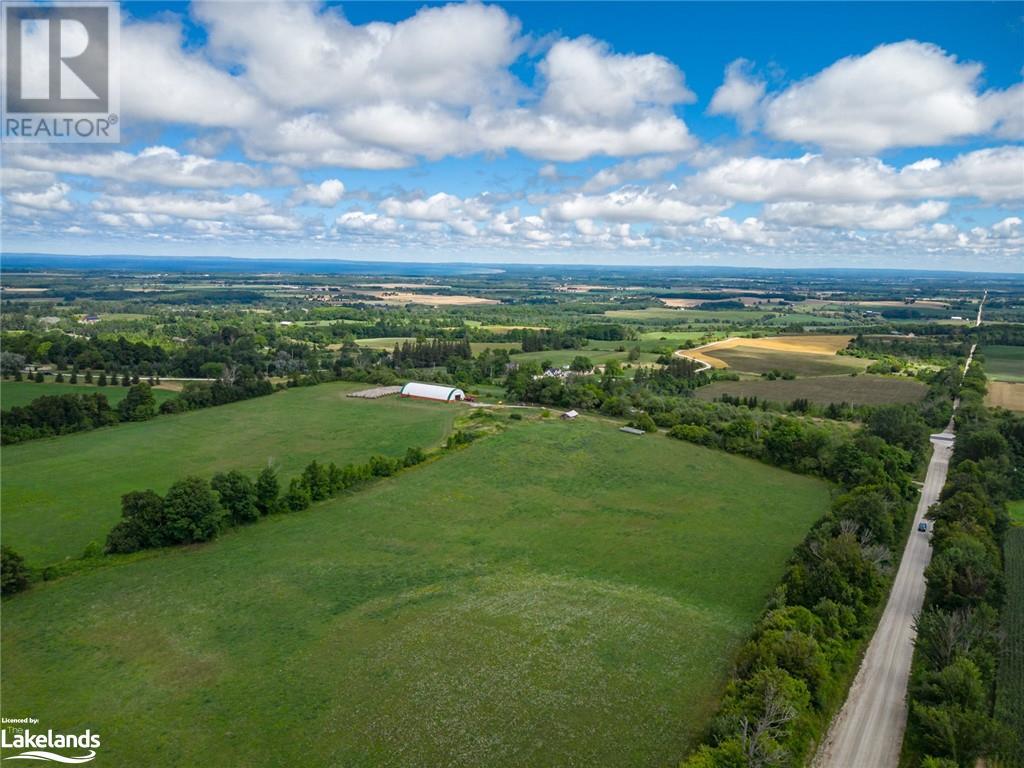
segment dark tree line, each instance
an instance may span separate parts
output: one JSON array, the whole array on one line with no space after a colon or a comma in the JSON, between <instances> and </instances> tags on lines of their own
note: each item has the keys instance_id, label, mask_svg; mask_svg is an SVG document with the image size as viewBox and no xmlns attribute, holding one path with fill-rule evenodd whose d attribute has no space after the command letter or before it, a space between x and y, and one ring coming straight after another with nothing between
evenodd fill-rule
<instances>
[{"instance_id":1,"label":"dark tree line","mask_svg":"<svg viewBox=\"0 0 1024 768\"><path fill-rule=\"evenodd\" d=\"M125 397L113 409L103 393L76 394L72 393L52 396L41 396L25 406L18 406L3 412L0 424L0 444L8 445L36 439L90 430L123 422L147 420L156 416L158 411L150 385L144 381L131 384ZM266 379L249 378L233 382L188 382L178 396L163 402L159 408L159 413L168 414L220 405L274 393L274 386ZM100 374L99 385L106 385L106 374ZM125 375L125 384L130 383Z\"/></svg>"},{"instance_id":2,"label":"dark tree line","mask_svg":"<svg viewBox=\"0 0 1024 768\"><path fill-rule=\"evenodd\" d=\"M88 430L117 423L119 414L111 408L104 394L69 394L39 397L26 406L17 406L2 413L2 426L0 430L0 442L5 445L41 438Z\"/></svg>"},{"instance_id":3,"label":"dark tree line","mask_svg":"<svg viewBox=\"0 0 1024 768\"><path fill-rule=\"evenodd\" d=\"M448 365L450 361L469 360L473 357L469 340L465 338L454 340L435 339L418 339L412 342L407 341L400 345L396 343L392 355L392 364L397 369L406 368L444 367Z\"/></svg>"},{"instance_id":4,"label":"dark tree line","mask_svg":"<svg viewBox=\"0 0 1024 768\"><path fill-rule=\"evenodd\" d=\"M151 490L133 491L121 497L122 520L108 533L105 550L109 553L128 553L146 549L210 541L227 528L251 523L266 515L304 510L312 503L329 498L378 478L386 477L425 461L426 453L420 448L409 448L403 457L374 456L366 464L351 464L340 467L333 463L325 465L314 460L306 466L300 476L293 478L283 488L275 470L267 466L254 480L238 470L217 474L208 482L194 475L173 483L163 497Z\"/></svg>"}]
</instances>

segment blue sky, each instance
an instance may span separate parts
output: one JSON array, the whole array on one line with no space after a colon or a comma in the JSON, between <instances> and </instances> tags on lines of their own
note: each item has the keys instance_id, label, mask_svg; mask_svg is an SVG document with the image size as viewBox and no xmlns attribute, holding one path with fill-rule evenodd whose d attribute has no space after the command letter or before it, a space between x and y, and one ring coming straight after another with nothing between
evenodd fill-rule
<instances>
[{"instance_id":1,"label":"blue sky","mask_svg":"<svg viewBox=\"0 0 1024 768\"><path fill-rule=\"evenodd\" d=\"M404 3L264 4L228 3L122 3L121 144L10 145L3 147L3 232L6 251L464 261L909 267L1024 270L1024 84L1024 3L542 3L427 5Z\"/></svg>"}]
</instances>

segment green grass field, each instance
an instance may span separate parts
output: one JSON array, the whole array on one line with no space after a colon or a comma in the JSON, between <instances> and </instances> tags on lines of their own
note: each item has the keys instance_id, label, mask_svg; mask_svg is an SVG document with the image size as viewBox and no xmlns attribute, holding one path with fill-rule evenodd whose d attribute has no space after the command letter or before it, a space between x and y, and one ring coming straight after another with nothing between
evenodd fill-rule
<instances>
[{"instance_id":1,"label":"green grass field","mask_svg":"<svg viewBox=\"0 0 1024 768\"><path fill-rule=\"evenodd\" d=\"M759 321L760 325L768 327L782 327L794 324L809 324L819 326L836 326L850 323L844 319L799 312L783 313L761 307L742 310L715 310L675 309L664 307L651 307L641 310L607 310L603 314L611 319L653 323L661 321L669 321L678 325L695 322L716 324L739 323Z\"/></svg>"},{"instance_id":2,"label":"green grass field","mask_svg":"<svg viewBox=\"0 0 1024 768\"><path fill-rule=\"evenodd\" d=\"M688 331L660 330L658 331L649 331L640 333L639 338L643 341L658 341L667 344L671 344L691 340L696 340L706 335L707 331ZM722 337L722 333L715 334L715 336Z\"/></svg>"},{"instance_id":3,"label":"green grass field","mask_svg":"<svg viewBox=\"0 0 1024 768\"><path fill-rule=\"evenodd\" d=\"M588 348L586 349L548 350L515 354L511 356L512 362L522 363L529 361L536 362L549 361L556 366L569 365L577 356L586 357L595 365L603 364L611 360L616 360L623 364L627 362L628 352ZM658 356L652 353L641 353L638 362L654 362Z\"/></svg>"},{"instance_id":4,"label":"green grass field","mask_svg":"<svg viewBox=\"0 0 1024 768\"><path fill-rule=\"evenodd\" d=\"M48 380L42 383L23 381L0 381L0 410L8 410L13 407L26 405L38 397L68 394L83 394L100 393L105 395L109 403L113 406L120 402L126 395L129 389L128 387L109 385L104 387L82 384L59 383ZM164 401L175 397L177 393L169 390L153 389L154 397L158 405Z\"/></svg>"},{"instance_id":5,"label":"green grass field","mask_svg":"<svg viewBox=\"0 0 1024 768\"><path fill-rule=\"evenodd\" d=\"M1007 531L1004 547L1004 562L1006 597L1002 616L1003 648L999 664L996 693L996 715L1024 744L1024 527L1012 527ZM1004 764L1008 767L1024 765L1024 759L1018 754L1009 756Z\"/></svg>"},{"instance_id":6,"label":"green grass field","mask_svg":"<svg viewBox=\"0 0 1024 768\"><path fill-rule=\"evenodd\" d=\"M776 370L793 373L799 376L822 376L856 372L864 369L870 361L852 357L785 351L752 346L739 345L734 347L713 347L707 350L706 354L725 362L730 369L740 372L759 374Z\"/></svg>"},{"instance_id":7,"label":"green grass field","mask_svg":"<svg viewBox=\"0 0 1024 768\"><path fill-rule=\"evenodd\" d=\"M710 321L723 323L754 320L773 313L763 310L726 310L714 311L690 309L676 309L665 307L650 307L645 309L629 310L606 310L603 315L616 320L626 320L646 322L663 321L671 321L678 324L700 321Z\"/></svg>"},{"instance_id":8,"label":"green grass field","mask_svg":"<svg viewBox=\"0 0 1024 768\"><path fill-rule=\"evenodd\" d=\"M181 766L209 763L243 766L627 766L676 764L700 735L716 706L734 655L784 569L785 559L828 505L829 489L820 481L663 437L623 435L611 424L584 419L576 422L531 421L351 495L237 530L217 541L40 585L4 603L3 683L5 713L30 713L55 730L90 727L102 735L101 757L107 765Z\"/></svg>"},{"instance_id":9,"label":"green grass field","mask_svg":"<svg viewBox=\"0 0 1024 768\"><path fill-rule=\"evenodd\" d=\"M779 403L789 403L798 398L805 398L811 402L823 405L843 402L862 405L880 405L892 403L910 403L919 401L927 392L927 386L915 380L862 374L855 377L846 375L813 377L790 380L762 380L718 381L695 391L698 398L712 401L725 394L740 397L753 397Z\"/></svg>"},{"instance_id":10,"label":"green grass field","mask_svg":"<svg viewBox=\"0 0 1024 768\"><path fill-rule=\"evenodd\" d=\"M1024 382L1024 347L1020 346L994 345L981 348L985 358L985 369L987 377L997 381L1018 382Z\"/></svg>"},{"instance_id":11,"label":"green grass field","mask_svg":"<svg viewBox=\"0 0 1024 768\"><path fill-rule=\"evenodd\" d=\"M371 401L345 397L345 393L361 387L350 384L328 384L294 389L261 398L198 411L6 447L3 451L2 513L4 541L36 566L69 556L79 556L91 540L102 542L120 516L119 499L124 492L151 488L162 494L173 481L191 473L206 476L235 467L254 474L271 460L285 477L297 473L312 459L338 462L365 461L374 453L400 455L410 446L426 447L439 443L448 432L458 406L393 398Z\"/></svg>"},{"instance_id":12,"label":"green grass field","mask_svg":"<svg viewBox=\"0 0 1024 768\"><path fill-rule=\"evenodd\" d=\"M1012 524L1024 526L1024 500L1016 500L1008 502L1008 512Z\"/></svg>"}]
</instances>

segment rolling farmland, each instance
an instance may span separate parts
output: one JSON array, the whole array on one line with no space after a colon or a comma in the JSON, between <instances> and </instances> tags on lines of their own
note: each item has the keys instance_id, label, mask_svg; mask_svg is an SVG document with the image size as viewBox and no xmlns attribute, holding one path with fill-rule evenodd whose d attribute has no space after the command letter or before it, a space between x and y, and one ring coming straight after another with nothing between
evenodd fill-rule
<instances>
[{"instance_id":1,"label":"rolling farmland","mask_svg":"<svg viewBox=\"0 0 1024 768\"><path fill-rule=\"evenodd\" d=\"M74 726L85 711L104 738L104 757L113 764L180 765L201 762L230 742L233 763L257 767L314 763L354 766L481 765L663 765L678 762L712 714L735 652L777 581L793 547L828 506L829 488L819 481L681 442L623 435L604 422L531 421L362 491L231 532L215 542L82 574L34 589L5 603L4 705L12 711L34 711L44 704L53 727Z\"/></svg>"},{"instance_id":2,"label":"rolling farmland","mask_svg":"<svg viewBox=\"0 0 1024 768\"><path fill-rule=\"evenodd\" d=\"M993 345L982 347L982 352L985 357L985 368L988 378L996 381L1024 383L1024 346Z\"/></svg>"},{"instance_id":3,"label":"rolling farmland","mask_svg":"<svg viewBox=\"0 0 1024 768\"><path fill-rule=\"evenodd\" d=\"M894 403L910 403L919 401L927 391L927 386L913 379L887 377L862 374L855 376L825 376L784 380L767 380L763 379L714 382L695 391L696 396L705 400L714 400L724 395L736 397L755 397L762 400L787 404L799 398L822 405L845 402L860 405L880 405Z\"/></svg>"},{"instance_id":4,"label":"rolling farmland","mask_svg":"<svg viewBox=\"0 0 1024 768\"><path fill-rule=\"evenodd\" d=\"M4 541L39 566L60 558L79 556L91 540L101 542L120 516L119 499L127 491L151 488L162 494L171 483L190 473L208 477L214 473L239 468L253 475L270 461L286 476L296 473L312 459L337 462L364 461L375 453L398 456L410 446L429 447L444 439L456 412L448 405L427 402L390 399L370 401L347 398L346 393L361 387L354 384L326 384L315 387L292 389L263 398L207 409L12 446L4 448L4 481L2 491Z\"/></svg>"}]
</instances>

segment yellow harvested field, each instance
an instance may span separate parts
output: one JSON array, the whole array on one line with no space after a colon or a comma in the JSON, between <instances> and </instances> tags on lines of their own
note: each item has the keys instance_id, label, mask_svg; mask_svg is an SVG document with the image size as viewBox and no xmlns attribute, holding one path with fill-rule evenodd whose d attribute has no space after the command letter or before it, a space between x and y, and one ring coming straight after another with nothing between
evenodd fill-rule
<instances>
[{"instance_id":1,"label":"yellow harvested field","mask_svg":"<svg viewBox=\"0 0 1024 768\"><path fill-rule=\"evenodd\" d=\"M1001 407L1013 411L1024 412L1024 383L993 381L989 380L987 384L988 391L985 400L986 405L993 407Z\"/></svg>"},{"instance_id":2,"label":"yellow harvested field","mask_svg":"<svg viewBox=\"0 0 1024 768\"><path fill-rule=\"evenodd\" d=\"M706 299L693 298L677 299L665 298L661 298L660 301L667 306L671 308L689 308L694 307L704 302Z\"/></svg>"},{"instance_id":3,"label":"yellow harvested field","mask_svg":"<svg viewBox=\"0 0 1024 768\"><path fill-rule=\"evenodd\" d=\"M833 356L840 350L845 348L853 337L848 335L809 335L799 336L768 337L755 339L734 337L704 345L685 352L687 356L705 362L716 368L728 368L725 362L713 356L715 349L726 349L739 346L760 349L807 354L816 354Z\"/></svg>"},{"instance_id":4,"label":"yellow harvested field","mask_svg":"<svg viewBox=\"0 0 1024 768\"><path fill-rule=\"evenodd\" d=\"M659 300L666 306L670 308L685 309L696 307L702 304L713 304L719 301L726 301L721 299L691 298L676 299L672 298L660 298ZM783 300L777 299L768 299L749 296L738 296L727 301L739 301L745 306L766 306L773 303L778 304Z\"/></svg>"},{"instance_id":5,"label":"yellow harvested field","mask_svg":"<svg viewBox=\"0 0 1024 768\"><path fill-rule=\"evenodd\" d=\"M444 306L473 305L478 304L498 304L497 300L487 299L465 295L420 294L408 292L385 291L374 294L377 298L389 303L404 304L412 303L417 304Z\"/></svg>"}]
</instances>

